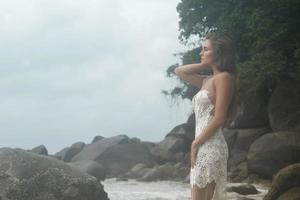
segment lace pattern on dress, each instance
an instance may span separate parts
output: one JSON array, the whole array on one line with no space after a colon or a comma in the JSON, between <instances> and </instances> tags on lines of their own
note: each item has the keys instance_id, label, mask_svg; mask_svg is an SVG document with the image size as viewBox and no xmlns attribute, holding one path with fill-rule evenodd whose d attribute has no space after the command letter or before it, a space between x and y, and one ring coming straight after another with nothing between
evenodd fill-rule
<instances>
[{"instance_id":1,"label":"lace pattern on dress","mask_svg":"<svg viewBox=\"0 0 300 200\"><path fill-rule=\"evenodd\" d=\"M190 175L190 183L192 188L195 185L201 188L205 187L209 183L213 182L214 180L216 184L215 191L213 196L213 200L222 200L226 199L227 170L228 149L227 144L223 135L222 129L221 128L216 131L217 132L213 135L198 148L196 163L194 167L195 168L191 168ZM192 98L192 103L195 114L196 123L195 134L195 138L199 135L208 124L212 117L213 117L211 113L214 108L208 96L208 90L201 90Z\"/></svg>"}]
</instances>

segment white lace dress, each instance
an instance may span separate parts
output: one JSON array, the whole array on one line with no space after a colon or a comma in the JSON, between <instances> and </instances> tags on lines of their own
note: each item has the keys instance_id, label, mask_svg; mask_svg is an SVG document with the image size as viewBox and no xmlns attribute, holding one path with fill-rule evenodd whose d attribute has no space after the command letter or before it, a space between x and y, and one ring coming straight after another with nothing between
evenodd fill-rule
<instances>
[{"instance_id":1,"label":"white lace dress","mask_svg":"<svg viewBox=\"0 0 300 200\"><path fill-rule=\"evenodd\" d=\"M228 149L227 144L223 135L222 128L219 128L213 135L200 146L197 153L197 157L195 167L191 168L190 175L190 183L192 188L195 185L201 188L205 187L209 183L215 181L216 185L214 194L212 200L222 200L226 199L227 170ZM195 114L196 124L195 133L195 137L202 133L202 130L206 127L213 116L212 115L214 108L214 106L208 96L208 90L201 89L192 99L192 103Z\"/></svg>"}]
</instances>

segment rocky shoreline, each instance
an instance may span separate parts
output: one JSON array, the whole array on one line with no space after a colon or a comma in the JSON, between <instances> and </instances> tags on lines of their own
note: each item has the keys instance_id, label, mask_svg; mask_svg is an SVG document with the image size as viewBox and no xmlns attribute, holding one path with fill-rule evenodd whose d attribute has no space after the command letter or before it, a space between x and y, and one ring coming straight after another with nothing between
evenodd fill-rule
<instances>
[{"instance_id":1,"label":"rocky shoreline","mask_svg":"<svg viewBox=\"0 0 300 200\"><path fill-rule=\"evenodd\" d=\"M140 200L144 199L155 200L161 199L168 200L191 200L190 189L190 184L179 181L169 181L165 180L163 181L141 182L134 179L129 179L126 181L119 181L115 178L110 178L103 181L104 187L108 194L110 200L117 200L121 199L132 200ZM228 183L227 200L248 199L262 200L267 193L270 185L270 181L265 182L255 183L251 184L257 189L258 193L252 194L240 194L236 192L237 188L248 188L247 186L245 187L245 183Z\"/></svg>"},{"instance_id":2,"label":"rocky shoreline","mask_svg":"<svg viewBox=\"0 0 300 200\"><path fill-rule=\"evenodd\" d=\"M5 148L0 148L0 199L11 200L53 200L82 199L91 200L108 199L107 194L104 190L101 181L114 177L124 181L131 179L145 182L167 180L189 182L190 158L190 145L193 140L195 123L194 115L191 115L185 123L176 126L167 134L163 140L157 143L142 141L137 138L130 138L126 135L118 135L108 138L97 136L88 144L77 142L53 155L49 155L46 147L42 145L29 150ZM300 88L294 87L297 83L287 81L278 86L267 99L261 93L264 87L246 90L238 90L238 107L235 117L230 125L222 130L229 148L228 173L228 181L232 183L245 183L245 185L233 186L226 189L231 192L235 192L241 195L258 194L254 184L259 183L270 182L270 188L263 200L279 200L300 199ZM249 88L246 82L241 84L245 88Z\"/></svg>"}]
</instances>

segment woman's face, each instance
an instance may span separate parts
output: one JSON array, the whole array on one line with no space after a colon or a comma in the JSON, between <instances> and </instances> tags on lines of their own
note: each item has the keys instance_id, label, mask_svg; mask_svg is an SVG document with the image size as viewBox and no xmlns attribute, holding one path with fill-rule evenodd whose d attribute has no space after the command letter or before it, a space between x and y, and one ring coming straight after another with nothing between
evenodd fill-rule
<instances>
[{"instance_id":1,"label":"woman's face","mask_svg":"<svg viewBox=\"0 0 300 200\"><path fill-rule=\"evenodd\" d=\"M200 55L201 61L201 63L210 67L214 64L215 61L213 49L211 44L210 40L206 39L203 43L202 45L202 49L199 55Z\"/></svg>"}]
</instances>

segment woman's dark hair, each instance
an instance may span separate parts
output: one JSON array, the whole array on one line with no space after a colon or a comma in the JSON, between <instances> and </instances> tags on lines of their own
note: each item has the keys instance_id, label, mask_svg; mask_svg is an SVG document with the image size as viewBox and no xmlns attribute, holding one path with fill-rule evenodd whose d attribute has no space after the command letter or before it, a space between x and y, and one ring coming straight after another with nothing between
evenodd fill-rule
<instances>
[{"instance_id":1,"label":"woman's dark hair","mask_svg":"<svg viewBox=\"0 0 300 200\"><path fill-rule=\"evenodd\" d=\"M224 33L216 32L211 32L206 35L205 39L206 39L210 40L214 52L218 70L222 72L226 71L230 73L235 74L235 71L236 57L234 44L232 40L229 36Z\"/></svg>"},{"instance_id":2,"label":"woman's dark hair","mask_svg":"<svg viewBox=\"0 0 300 200\"><path fill-rule=\"evenodd\" d=\"M230 37L224 33L216 32L211 32L204 38L210 40L214 52L217 65L217 69L222 72L228 72L234 75L235 75L236 56L234 43ZM235 76L234 85L234 93L230 104L228 109L226 123L225 122L225 127L231 127L235 125L233 123L236 117L238 112L237 107L236 83L236 78Z\"/></svg>"}]
</instances>

